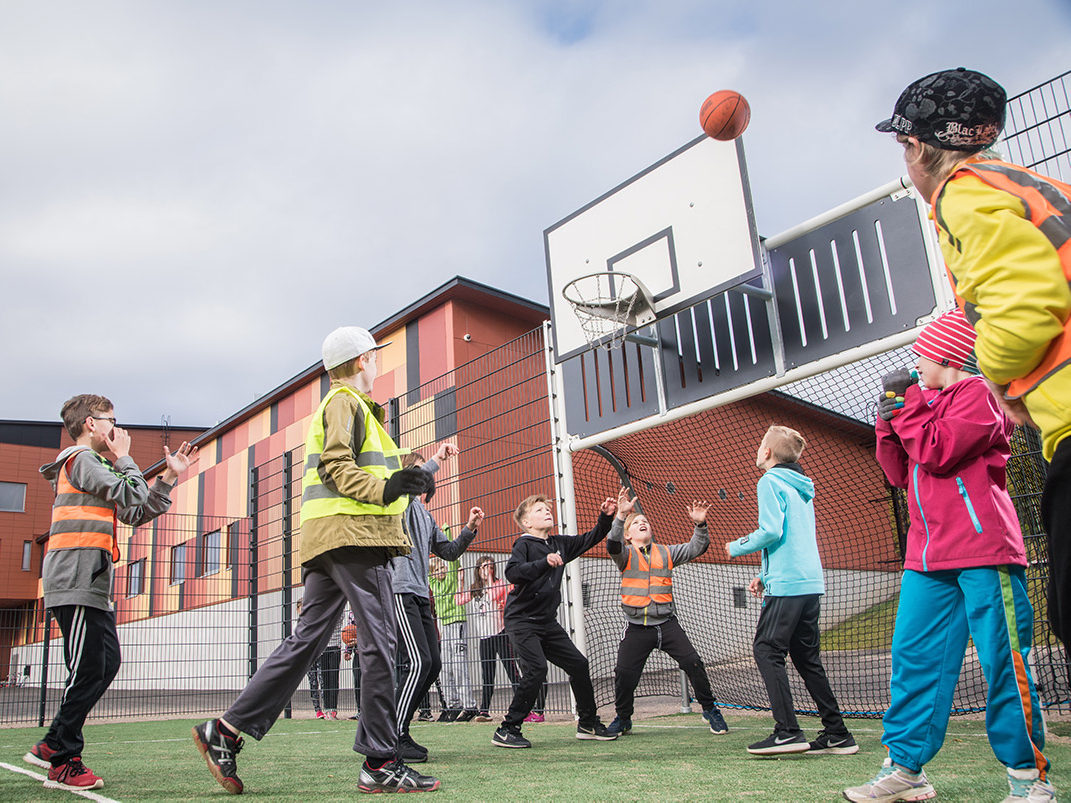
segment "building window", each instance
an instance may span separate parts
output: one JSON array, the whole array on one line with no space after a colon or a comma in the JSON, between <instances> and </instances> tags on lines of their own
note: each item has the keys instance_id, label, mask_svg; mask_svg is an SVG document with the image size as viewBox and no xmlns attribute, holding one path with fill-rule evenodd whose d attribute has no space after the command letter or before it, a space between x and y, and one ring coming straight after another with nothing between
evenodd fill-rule
<instances>
[{"instance_id":1,"label":"building window","mask_svg":"<svg viewBox=\"0 0 1071 803\"><path fill-rule=\"evenodd\" d=\"M145 566L146 560L143 558L128 565L128 581L127 596L128 598L137 596L143 593L144 587L144 582Z\"/></svg>"},{"instance_id":2,"label":"building window","mask_svg":"<svg viewBox=\"0 0 1071 803\"><path fill-rule=\"evenodd\" d=\"M0 512L12 512L21 513L25 511L25 500L26 484L22 483L8 482L0 482Z\"/></svg>"},{"instance_id":3,"label":"building window","mask_svg":"<svg viewBox=\"0 0 1071 803\"><path fill-rule=\"evenodd\" d=\"M187 544L184 543L171 548L171 563L170 584L173 585L182 583L186 580L187 570Z\"/></svg>"},{"instance_id":4,"label":"building window","mask_svg":"<svg viewBox=\"0 0 1071 803\"><path fill-rule=\"evenodd\" d=\"M201 556L202 576L205 576L217 573L220 569L221 547L221 530L217 529L202 536L202 552Z\"/></svg>"},{"instance_id":5,"label":"building window","mask_svg":"<svg viewBox=\"0 0 1071 803\"><path fill-rule=\"evenodd\" d=\"M241 534L241 520L237 520L227 524L227 557L228 565L233 569L237 567L240 554L239 538Z\"/></svg>"},{"instance_id":6,"label":"building window","mask_svg":"<svg viewBox=\"0 0 1071 803\"><path fill-rule=\"evenodd\" d=\"M32 541L23 541L22 560L22 571L31 571L32 549Z\"/></svg>"}]
</instances>

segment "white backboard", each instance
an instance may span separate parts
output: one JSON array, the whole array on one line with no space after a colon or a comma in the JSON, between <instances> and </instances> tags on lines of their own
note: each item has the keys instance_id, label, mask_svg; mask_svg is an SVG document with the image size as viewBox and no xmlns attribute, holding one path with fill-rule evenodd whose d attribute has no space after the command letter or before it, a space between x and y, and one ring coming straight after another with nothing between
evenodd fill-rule
<instances>
[{"instance_id":1,"label":"white backboard","mask_svg":"<svg viewBox=\"0 0 1071 803\"><path fill-rule=\"evenodd\" d=\"M556 359L560 361L589 347L570 304L562 297L562 288L575 277L606 270L630 272L643 282L652 294L658 318L760 275L761 261L741 140L721 142L703 135L544 231L544 235Z\"/></svg>"}]
</instances>

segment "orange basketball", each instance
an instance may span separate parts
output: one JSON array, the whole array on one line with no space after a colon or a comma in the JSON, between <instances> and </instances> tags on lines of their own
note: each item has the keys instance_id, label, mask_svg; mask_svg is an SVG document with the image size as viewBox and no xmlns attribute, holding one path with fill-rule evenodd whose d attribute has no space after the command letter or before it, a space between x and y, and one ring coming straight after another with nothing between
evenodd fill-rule
<instances>
[{"instance_id":1,"label":"orange basketball","mask_svg":"<svg viewBox=\"0 0 1071 803\"><path fill-rule=\"evenodd\" d=\"M710 95L703 103L700 110L700 123L706 134L715 139L723 141L733 140L742 134L747 127L750 119L750 106L742 95L732 90L720 90Z\"/></svg>"},{"instance_id":2,"label":"orange basketball","mask_svg":"<svg viewBox=\"0 0 1071 803\"><path fill-rule=\"evenodd\" d=\"M357 627L351 624L344 627L341 632L341 639L344 645L348 647L353 645L357 639Z\"/></svg>"}]
</instances>

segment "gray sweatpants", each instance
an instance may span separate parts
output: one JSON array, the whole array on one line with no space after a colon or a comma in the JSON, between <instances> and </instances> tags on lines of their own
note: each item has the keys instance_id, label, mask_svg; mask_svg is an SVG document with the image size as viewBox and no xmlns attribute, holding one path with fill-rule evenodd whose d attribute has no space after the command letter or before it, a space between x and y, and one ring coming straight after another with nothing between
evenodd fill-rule
<instances>
[{"instance_id":1,"label":"gray sweatpants","mask_svg":"<svg viewBox=\"0 0 1071 803\"><path fill-rule=\"evenodd\" d=\"M453 709L475 709L476 705L473 688L470 679L466 634L466 622L460 621L441 626L441 644L442 670L440 676L447 707Z\"/></svg>"},{"instance_id":2,"label":"gray sweatpants","mask_svg":"<svg viewBox=\"0 0 1071 803\"><path fill-rule=\"evenodd\" d=\"M293 633L280 644L259 668L223 719L243 732L259 740L266 734L330 640L347 601L351 606L359 633L358 658L362 677L360 705L361 717L357 726L354 750L376 760L396 757L398 746L394 684L394 670L397 645L397 628L393 605L392 579L386 551L379 548L344 547L321 554L303 568L304 590L301 613Z\"/></svg>"}]
</instances>

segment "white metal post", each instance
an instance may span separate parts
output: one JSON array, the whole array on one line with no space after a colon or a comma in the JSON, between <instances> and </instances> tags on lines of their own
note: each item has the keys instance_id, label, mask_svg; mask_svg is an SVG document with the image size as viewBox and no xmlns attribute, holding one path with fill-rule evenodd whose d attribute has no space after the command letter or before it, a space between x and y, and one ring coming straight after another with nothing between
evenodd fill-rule
<instances>
[{"instance_id":1,"label":"white metal post","mask_svg":"<svg viewBox=\"0 0 1071 803\"><path fill-rule=\"evenodd\" d=\"M574 481L571 454L566 440L567 426L562 398L562 382L561 373L554 360L550 322L544 322L545 355L548 386L548 398L553 451L555 491L559 507L559 524L562 532L575 536L578 531L577 526ZM584 621L582 579L577 563L566 565L563 581L563 594L566 601L566 616L571 636L578 649L587 654L586 633Z\"/></svg>"}]
</instances>

